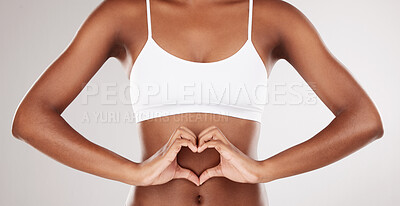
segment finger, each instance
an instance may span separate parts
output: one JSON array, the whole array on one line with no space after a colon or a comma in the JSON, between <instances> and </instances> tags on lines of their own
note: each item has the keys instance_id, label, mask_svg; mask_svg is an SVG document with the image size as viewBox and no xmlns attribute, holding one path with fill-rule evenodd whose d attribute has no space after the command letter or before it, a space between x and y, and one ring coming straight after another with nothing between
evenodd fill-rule
<instances>
[{"instance_id":1,"label":"finger","mask_svg":"<svg viewBox=\"0 0 400 206\"><path fill-rule=\"evenodd\" d=\"M189 132L184 129L185 128L180 127L178 128L177 128L170 139L169 145L173 143L175 139L180 139L180 138L189 140L190 141L195 145L197 145L196 142L196 136ZM197 150L197 146L194 148L189 148L194 152L198 151Z\"/></svg>"},{"instance_id":2,"label":"finger","mask_svg":"<svg viewBox=\"0 0 400 206\"><path fill-rule=\"evenodd\" d=\"M186 139L175 139L175 140L172 145L168 148L165 154L165 160L170 163L175 160L176 157L179 152L183 146L190 147L191 147L194 151L196 147L195 146L192 142Z\"/></svg>"},{"instance_id":3,"label":"finger","mask_svg":"<svg viewBox=\"0 0 400 206\"><path fill-rule=\"evenodd\" d=\"M199 135L198 134L199 137L204 135L204 134L209 132L209 131L218 127L214 126L211 126L209 127L208 127L202 131L201 131Z\"/></svg>"},{"instance_id":4,"label":"finger","mask_svg":"<svg viewBox=\"0 0 400 206\"><path fill-rule=\"evenodd\" d=\"M199 137L198 152L200 152L199 149L201 147L207 142L214 140L218 140L225 144L229 144L229 142L225 137L220 131L217 127L216 129L213 129Z\"/></svg>"},{"instance_id":5,"label":"finger","mask_svg":"<svg viewBox=\"0 0 400 206\"><path fill-rule=\"evenodd\" d=\"M221 145L223 145L221 141L219 140L212 140L205 142L202 146L198 147L198 151L199 153L203 151L208 148L215 148L219 153L222 148L221 149Z\"/></svg>"},{"instance_id":6,"label":"finger","mask_svg":"<svg viewBox=\"0 0 400 206\"><path fill-rule=\"evenodd\" d=\"M217 166L208 169L203 172L200 176L199 180L199 184L202 185L204 182L213 177L220 177L224 176L222 170L221 165L217 165Z\"/></svg>"},{"instance_id":7,"label":"finger","mask_svg":"<svg viewBox=\"0 0 400 206\"><path fill-rule=\"evenodd\" d=\"M223 138L221 138L221 134L220 136L218 132L216 129L213 129L199 137L199 139L198 148L202 147L204 144L205 143L212 140L219 140L223 141Z\"/></svg>"},{"instance_id":8,"label":"finger","mask_svg":"<svg viewBox=\"0 0 400 206\"><path fill-rule=\"evenodd\" d=\"M217 150L220 154L222 156L228 161L232 159L232 152L226 144L225 144L220 140L212 140L205 143L200 147L198 148L198 152L200 153L206 149L209 148L213 148Z\"/></svg>"},{"instance_id":9,"label":"finger","mask_svg":"<svg viewBox=\"0 0 400 206\"><path fill-rule=\"evenodd\" d=\"M179 134L180 136L180 138L182 138L186 139L190 141L195 145L195 149L192 151L195 152L197 151L196 136L190 132L189 132L184 129L182 129Z\"/></svg>"},{"instance_id":10,"label":"finger","mask_svg":"<svg viewBox=\"0 0 400 206\"><path fill-rule=\"evenodd\" d=\"M192 152L196 152L197 150L197 146L191 141L187 139L181 138L183 139L176 139L173 145L171 145L170 149L173 153L175 157L177 157L176 156L180 150L182 146L185 146L192 150Z\"/></svg>"},{"instance_id":11,"label":"finger","mask_svg":"<svg viewBox=\"0 0 400 206\"><path fill-rule=\"evenodd\" d=\"M194 132L188 128L184 126L181 126L182 129L188 132L194 137L196 138L196 136Z\"/></svg>"},{"instance_id":12,"label":"finger","mask_svg":"<svg viewBox=\"0 0 400 206\"><path fill-rule=\"evenodd\" d=\"M179 166L175 174L174 179L182 178L186 179L190 181L196 185L198 186L200 185L198 176L192 171L188 169L183 168Z\"/></svg>"},{"instance_id":13,"label":"finger","mask_svg":"<svg viewBox=\"0 0 400 206\"><path fill-rule=\"evenodd\" d=\"M229 144L229 142L225 136L224 136L222 132L219 128L216 127L209 130L207 131L209 132L204 133L200 136L199 137L199 141L198 148L202 146L205 142L212 140L221 140L223 143L228 144Z\"/></svg>"}]
</instances>

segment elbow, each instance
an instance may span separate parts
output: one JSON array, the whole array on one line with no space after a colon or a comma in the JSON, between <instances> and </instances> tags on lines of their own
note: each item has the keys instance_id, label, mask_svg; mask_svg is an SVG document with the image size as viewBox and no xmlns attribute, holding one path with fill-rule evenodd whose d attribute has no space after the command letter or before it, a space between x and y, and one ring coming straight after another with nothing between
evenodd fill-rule
<instances>
[{"instance_id":1,"label":"elbow","mask_svg":"<svg viewBox=\"0 0 400 206\"><path fill-rule=\"evenodd\" d=\"M12 125L11 132L13 137L16 137L14 138L19 139L20 136L19 133L18 129L15 122L15 120L14 118Z\"/></svg>"},{"instance_id":2,"label":"elbow","mask_svg":"<svg viewBox=\"0 0 400 206\"><path fill-rule=\"evenodd\" d=\"M23 131L27 128L23 128L27 126L24 122L24 117L23 119L24 114L23 114L24 112L20 110L22 109L17 109L17 111L16 111L12 121L12 125L11 130L12 136L16 138L17 139L22 140L23 138Z\"/></svg>"},{"instance_id":3,"label":"elbow","mask_svg":"<svg viewBox=\"0 0 400 206\"><path fill-rule=\"evenodd\" d=\"M12 122L11 130L12 136L17 139L22 140L26 142L30 142L36 138L37 138L39 133L43 132L43 130L46 126L46 123L53 122L51 121L55 120L50 118L55 115L61 115L53 109L50 109L49 105L41 104L43 105L37 104L29 103L21 103L14 115Z\"/></svg>"},{"instance_id":4,"label":"elbow","mask_svg":"<svg viewBox=\"0 0 400 206\"><path fill-rule=\"evenodd\" d=\"M384 128L382 120L378 110L374 104L370 101L359 101L359 103L354 105L350 111L350 114L355 118L353 119L358 125L359 137L365 141L370 142L382 138L384 134Z\"/></svg>"},{"instance_id":5,"label":"elbow","mask_svg":"<svg viewBox=\"0 0 400 206\"><path fill-rule=\"evenodd\" d=\"M376 120L372 127L371 131L373 138L374 139L379 139L384 136L384 131L383 124L381 120L377 121Z\"/></svg>"},{"instance_id":6,"label":"elbow","mask_svg":"<svg viewBox=\"0 0 400 206\"><path fill-rule=\"evenodd\" d=\"M36 109L32 108L32 106L20 106L15 113L14 117L13 118L11 130L12 136L20 140L27 141L28 137L29 138L33 136L31 135L35 133L35 127L38 127L35 123L36 120L37 122L37 118L39 115Z\"/></svg>"},{"instance_id":7,"label":"elbow","mask_svg":"<svg viewBox=\"0 0 400 206\"><path fill-rule=\"evenodd\" d=\"M369 134L368 136L373 140L379 139L383 137L384 133L384 129L382 121L380 116L378 112L375 110L370 116L369 114L368 120L364 122L367 122L366 127L367 127L366 131L367 130Z\"/></svg>"}]
</instances>

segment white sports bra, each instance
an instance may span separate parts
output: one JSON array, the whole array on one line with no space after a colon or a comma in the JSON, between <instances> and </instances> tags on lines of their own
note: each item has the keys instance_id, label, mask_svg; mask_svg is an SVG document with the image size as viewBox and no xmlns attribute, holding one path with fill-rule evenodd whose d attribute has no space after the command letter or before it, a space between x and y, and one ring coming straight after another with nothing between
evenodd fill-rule
<instances>
[{"instance_id":1,"label":"white sports bra","mask_svg":"<svg viewBox=\"0 0 400 206\"><path fill-rule=\"evenodd\" d=\"M267 74L266 69L251 40L253 0L249 0L248 35L248 39L242 47L234 54L224 59L213 62L195 62L180 58L162 49L152 38L150 10L150 0L146 0L148 33L147 41L137 58L132 68L130 76L130 95L136 122L139 122L159 117L185 113L212 113L261 122L262 115L267 98Z\"/></svg>"}]
</instances>

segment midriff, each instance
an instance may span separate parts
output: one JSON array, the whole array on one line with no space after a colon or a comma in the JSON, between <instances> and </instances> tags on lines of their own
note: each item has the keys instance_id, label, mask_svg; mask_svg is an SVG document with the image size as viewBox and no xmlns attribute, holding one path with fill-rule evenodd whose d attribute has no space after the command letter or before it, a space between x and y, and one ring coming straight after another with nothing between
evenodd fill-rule
<instances>
[{"instance_id":1,"label":"midriff","mask_svg":"<svg viewBox=\"0 0 400 206\"><path fill-rule=\"evenodd\" d=\"M213 177L200 186L197 186L189 181L184 179L175 179L167 183L161 185L147 186L132 186L127 202L127 206L154 206L163 205L179 206L202 205L214 206L229 205L236 205L267 206L267 195L263 184L251 184L234 182L224 177ZM174 130L180 126L184 126L190 129L197 135L203 130L211 126L216 126L222 131L229 141L245 154L254 159L257 159L257 146L260 128L260 123L253 121L227 116L205 113L185 113L181 114L161 117L140 122L137 124L139 133L139 137L142 144L142 161L146 160L167 143ZM183 147L177 157L178 164L183 167L191 170L199 176L204 171L208 168L215 166L219 163L219 154L215 149L211 148L205 150L201 153L193 153L188 147Z\"/></svg>"}]
</instances>

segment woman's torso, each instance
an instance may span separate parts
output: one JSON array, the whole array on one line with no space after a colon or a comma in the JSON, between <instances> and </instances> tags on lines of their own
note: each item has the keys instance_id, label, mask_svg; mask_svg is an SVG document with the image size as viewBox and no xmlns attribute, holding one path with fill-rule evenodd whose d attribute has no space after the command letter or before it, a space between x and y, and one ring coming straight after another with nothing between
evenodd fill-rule
<instances>
[{"instance_id":1,"label":"woman's torso","mask_svg":"<svg viewBox=\"0 0 400 206\"><path fill-rule=\"evenodd\" d=\"M172 54L183 59L196 62L212 62L227 58L236 52L247 39L248 0L217 3L209 2L200 3L196 2L190 5L176 1L151 0L151 12L153 35L154 40ZM172 205L176 206L185 205L268 205L266 192L263 184L251 184L237 183L222 177L208 179L202 186L196 186L192 183L183 179L176 179L162 185L142 187L132 187L127 200L127 205L138 205L142 206L153 205ZM192 130L195 134L199 134L203 129L213 125L219 127L231 143L250 157L257 159L257 145L261 123L255 121L213 114L199 113L187 113L147 120L137 124L140 139L142 143L142 160L147 159L164 145L174 130L182 125ZM121 46L116 51L116 56L126 68L129 76L133 64L140 53L147 40L146 7L146 0L141 1L132 1L121 3L121 20L125 26L120 32ZM254 1L253 21L253 43L269 74L273 65L277 60L274 54L278 39L275 33L256 27L261 23L258 16L262 11L257 11L257 1ZM219 153L213 149L208 149L200 154L193 154L189 149L184 147L178 155L178 162L181 166L192 170L198 175L206 169L219 164ZM265 21L265 26L268 27L269 23ZM223 27L223 29L214 29L218 27Z\"/></svg>"}]
</instances>

